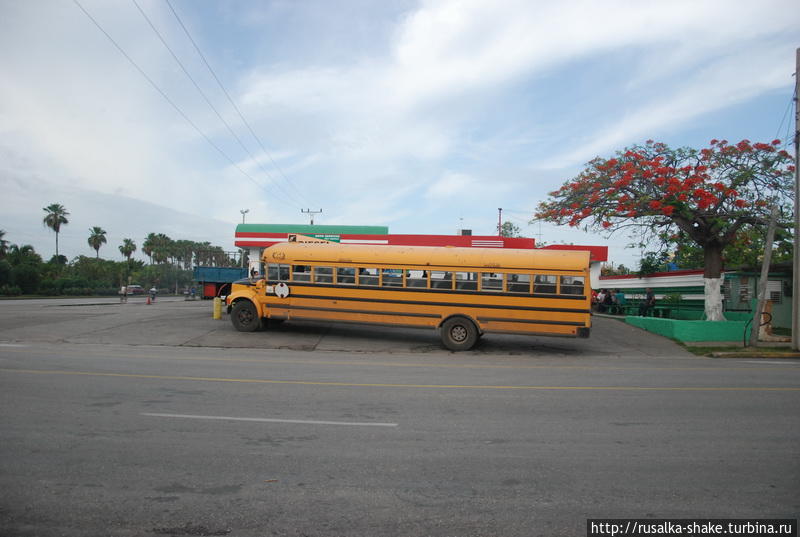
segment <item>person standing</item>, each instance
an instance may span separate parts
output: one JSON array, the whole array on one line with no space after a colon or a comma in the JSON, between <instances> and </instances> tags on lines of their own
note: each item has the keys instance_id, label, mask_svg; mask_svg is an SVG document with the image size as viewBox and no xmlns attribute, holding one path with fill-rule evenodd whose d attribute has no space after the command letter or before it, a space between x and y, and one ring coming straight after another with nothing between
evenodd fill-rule
<instances>
[{"instance_id":1,"label":"person standing","mask_svg":"<svg viewBox=\"0 0 800 537\"><path fill-rule=\"evenodd\" d=\"M625 310L626 298L624 293L621 289L617 289L614 295L614 301L617 308L617 313L623 314Z\"/></svg>"},{"instance_id":2,"label":"person standing","mask_svg":"<svg viewBox=\"0 0 800 537\"><path fill-rule=\"evenodd\" d=\"M123 284L121 287L120 292L120 303L126 303L127 301L127 286Z\"/></svg>"},{"instance_id":3,"label":"person standing","mask_svg":"<svg viewBox=\"0 0 800 537\"><path fill-rule=\"evenodd\" d=\"M607 294L606 289L601 289L598 293L596 298L597 302L597 312L601 313L605 312L606 307L605 305L605 301Z\"/></svg>"},{"instance_id":4,"label":"person standing","mask_svg":"<svg viewBox=\"0 0 800 537\"><path fill-rule=\"evenodd\" d=\"M639 316L647 316L650 309L655 306L656 300L652 289L648 287L646 290L646 295L644 301L640 304L639 311Z\"/></svg>"}]
</instances>

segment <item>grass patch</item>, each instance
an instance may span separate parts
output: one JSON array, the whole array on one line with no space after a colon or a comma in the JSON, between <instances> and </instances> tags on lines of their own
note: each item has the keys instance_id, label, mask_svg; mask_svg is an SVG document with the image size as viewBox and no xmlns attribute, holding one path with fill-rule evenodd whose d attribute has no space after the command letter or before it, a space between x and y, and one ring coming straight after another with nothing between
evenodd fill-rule
<instances>
[{"instance_id":1,"label":"grass patch","mask_svg":"<svg viewBox=\"0 0 800 537\"><path fill-rule=\"evenodd\" d=\"M799 354L788 347L760 347L723 346L713 347L695 346L683 345L687 351L699 356L718 356L723 353L726 357L773 357L777 358L786 357L794 357Z\"/></svg>"}]
</instances>

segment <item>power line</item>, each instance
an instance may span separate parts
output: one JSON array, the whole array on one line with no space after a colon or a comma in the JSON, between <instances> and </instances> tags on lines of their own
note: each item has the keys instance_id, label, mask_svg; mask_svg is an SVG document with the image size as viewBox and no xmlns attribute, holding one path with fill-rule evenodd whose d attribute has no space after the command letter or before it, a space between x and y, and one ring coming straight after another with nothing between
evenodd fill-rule
<instances>
[{"instance_id":1,"label":"power line","mask_svg":"<svg viewBox=\"0 0 800 537\"><path fill-rule=\"evenodd\" d=\"M147 22L153 31L187 77L192 83L198 92L235 139L243 150L248 154L275 186L281 190L288 198L285 202L291 200L301 206L303 204L295 199L278 184L274 182L271 176L260 164L255 157L244 144L239 137L213 104L194 79L158 30L136 0L132 0L133 3Z\"/></svg>"},{"instance_id":2,"label":"power line","mask_svg":"<svg viewBox=\"0 0 800 537\"><path fill-rule=\"evenodd\" d=\"M255 132L234 101L211 66L172 5L170 0L165 1L181 27L205 65L240 118L261 149L285 181L291 187L304 199L307 199L286 176L282 170L275 161L270 153L266 148L260 138Z\"/></svg>"},{"instance_id":3,"label":"power line","mask_svg":"<svg viewBox=\"0 0 800 537\"><path fill-rule=\"evenodd\" d=\"M80 3L78 0L72 0L79 8L90 20L108 39L114 46L128 61L150 84L179 114L182 118L233 166L243 175L264 191L267 192L263 185L257 181L249 174L245 171L201 130L183 111L173 100L169 98L166 94L105 30Z\"/></svg>"},{"instance_id":4,"label":"power line","mask_svg":"<svg viewBox=\"0 0 800 537\"><path fill-rule=\"evenodd\" d=\"M794 100L794 96L790 97L790 98L783 116L777 129L775 137L779 139L783 125L786 120L789 113L792 107Z\"/></svg>"}]
</instances>

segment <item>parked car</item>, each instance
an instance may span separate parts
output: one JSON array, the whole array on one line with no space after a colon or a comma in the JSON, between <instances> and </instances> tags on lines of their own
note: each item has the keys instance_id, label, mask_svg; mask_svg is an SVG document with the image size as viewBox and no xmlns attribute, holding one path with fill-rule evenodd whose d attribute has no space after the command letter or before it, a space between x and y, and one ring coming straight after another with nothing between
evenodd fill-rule
<instances>
[{"instance_id":1,"label":"parked car","mask_svg":"<svg viewBox=\"0 0 800 537\"><path fill-rule=\"evenodd\" d=\"M127 293L130 295L134 295L143 294L146 292L145 291L141 285L128 285L127 288Z\"/></svg>"}]
</instances>

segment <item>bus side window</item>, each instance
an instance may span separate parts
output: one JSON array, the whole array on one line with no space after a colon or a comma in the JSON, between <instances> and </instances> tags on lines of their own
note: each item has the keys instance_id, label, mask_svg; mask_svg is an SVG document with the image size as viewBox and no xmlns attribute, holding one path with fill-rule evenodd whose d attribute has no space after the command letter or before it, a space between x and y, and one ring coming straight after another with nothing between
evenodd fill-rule
<instances>
[{"instance_id":1,"label":"bus side window","mask_svg":"<svg viewBox=\"0 0 800 537\"><path fill-rule=\"evenodd\" d=\"M406 286L409 287L426 288L428 284L427 272L423 270L408 270L406 278Z\"/></svg>"},{"instance_id":2,"label":"bus side window","mask_svg":"<svg viewBox=\"0 0 800 537\"><path fill-rule=\"evenodd\" d=\"M488 273L484 272L481 279L481 290L486 291L498 292L503 290L503 274L492 273Z\"/></svg>"},{"instance_id":3,"label":"bus side window","mask_svg":"<svg viewBox=\"0 0 800 537\"><path fill-rule=\"evenodd\" d=\"M300 281L309 282L311 279L311 269L309 266L295 265L292 268L292 281Z\"/></svg>"},{"instance_id":4,"label":"bus side window","mask_svg":"<svg viewBox=\"0 0 800 537\"><path fill-rule=\"evenodd\" d=\"M452 289L452 272L436 271L431 271L431 287L438 289Z\"/></svg>"},{"instance_id":5,"label":"bus side window","mask_svg":"<svg viewBox=\"0 0 800 537\"><path fill-rule=\"evenodd\" d=\"M477 273L471 272L455 272L456 285L456 289L465 290L477 290L478 284L477 279Z\"/></svg>"},{"instance_id":6,"label":"bus side window","mask_svg":"<svg viewBox=\"0 0 800 537\"><path fill-rule=\"evenodd\" d=\"M337 284L355 284L355 269L351 267L339 267L337 270Z\"/></svg>"},{"instance_id":7,"label":"bus side window","mask_svg":"<svg viewBox=\"0 0 800 537\"><path fill-rule=\"evenodd\" d=\"M333 283L333 267L314 267L314 279L315 283Z\"/></svg>"},{"instance_id":8,"label":"bus side window","mask_svg":"<svg viewBox=\"0 0 800 537\"><path fill-rule=\"evenodd\" d=\"M377 268L358 268L358 285L363 286L375 286L379 285L379 274Z\"/></svg>"},{"instance_id":9,"label":"bus side window","mask_svg":"<svg viewBox=\"0 0 800 537\"><path fill-rule=\"evenodd\" d=\"M531 278L529 274L509 274L507 283L509 292L516 293L531 293L530 285L531 283Z\"/></svg>"},{"instance_id":10,"label":"bus side window","mask_svg":"<svg viewBox=\"0 0 800 537\"><path fill-rule=\"evenodd\" d=\"M556 292L557 277L554 275L536 275L534 281L534 294L555 294Z\"/></svg>"},{"instance_id":11,"label":"bus side window","mask_svg":"<svg viewBox=\"0 0 800 537\"><path fill-rule=\"evenodd\" d=\"M584 295L584 277L580 276L561 276L561 280L560 293L568 295Z\"/></svg>"},{"instance_id":12,"label":"bus side window","mask_svg":"<svg viewBox=\"0 0 800 537\"><path fill-rule=\"evenodd\" d=\"M403 287L403 275L401 270L397 269L382 269L382 287Z\"/></svg>"}]
</instances>

